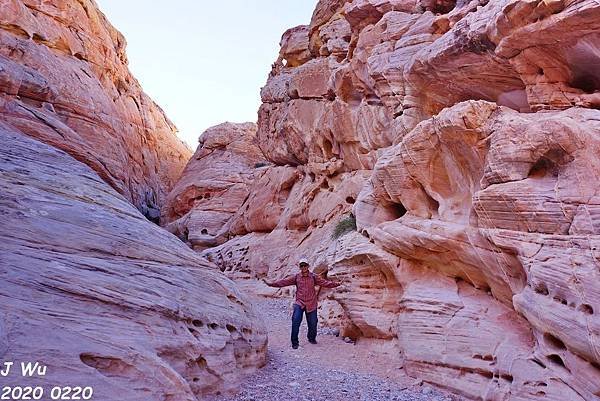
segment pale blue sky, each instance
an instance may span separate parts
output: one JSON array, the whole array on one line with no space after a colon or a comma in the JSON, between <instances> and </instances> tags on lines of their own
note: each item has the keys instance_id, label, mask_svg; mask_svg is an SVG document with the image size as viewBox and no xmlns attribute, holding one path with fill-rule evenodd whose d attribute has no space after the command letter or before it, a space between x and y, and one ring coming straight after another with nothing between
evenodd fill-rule
<instances>
[{"instance_id":1,"label":"pale blue sky","mask_svg":"<svg viewBox=\"0 0 600 401\"><path fill-rule=\"evenodd\" d=\"M317 0L230 0L226 1L188 0L153 1L143 0L96 0L113 25L125 35L128 44L127 51L130 68L145 90L162 108L179 129L179 136L190 145L192 149L196 149L198 136L208 127L226 121L238 122L255 121L260 103L259 90L265 83L272 63L278 56L280 35L288 28L302 24L308 24Z\"/></svg>"}]
</instances>

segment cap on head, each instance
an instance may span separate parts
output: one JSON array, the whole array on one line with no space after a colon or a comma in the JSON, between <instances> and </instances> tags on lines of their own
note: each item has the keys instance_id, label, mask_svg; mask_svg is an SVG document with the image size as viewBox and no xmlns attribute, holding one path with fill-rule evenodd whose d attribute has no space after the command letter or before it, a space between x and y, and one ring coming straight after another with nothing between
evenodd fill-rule
<instances>
[{"instance_id":1,"label":"cap on head","mask_svg":"<svg viewBox=\"0 0 600 401\"><path fill-rule=\"evenodd\" d=\"M304 257L303 257L299 259L298 264L300 266L304 264L308 266L310 265L308 259Z\"/></svg>"}]
</instances>

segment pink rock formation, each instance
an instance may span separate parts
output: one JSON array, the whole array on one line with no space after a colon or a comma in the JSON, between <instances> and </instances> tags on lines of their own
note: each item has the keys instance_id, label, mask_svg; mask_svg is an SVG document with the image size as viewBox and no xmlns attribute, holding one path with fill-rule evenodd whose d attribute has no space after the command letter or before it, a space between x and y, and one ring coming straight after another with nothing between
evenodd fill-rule
<instances>
[{"instance_id":1,"label":"pink rock formation","mask_svg":"<svg viewBox=\"0 0 600 401\"><path fill-rule=\"evenodd\" d=\"M162 211L162 221L169 224L165 227L188 243L195 249L203 249L224 242L227 238L222 237L226 231L222 229L240 208L249 195L249 186L257 176L264 172L265 159L256 143L256 125L252 123L239 124L225 123L207 130L200 138L200 145L185 169L181 177L168 197L165 207ZM200 170L202 174L196 174Z\"/></svg>"},{"instance_id":2,"label":"pink rock formation","mask_svg":"<svg viewBox=\"0 0 600 401\"><path fill-rule=\"evenodd\" d=\"M255 176L247 166L246 198L222 226L213 247L201 251L231 277L258 294L283 295L287 290L275 292L258 282L261 277L280 278L294 271L297 257L308 254L317 270L344 282L342 289L322 291L321 318L342 328L343 334L362 340L385 339L398 345L407 373L474 399L513 400L593 400L600 397L600 288L597 244L599 238L597 177L600 83L597 73L600 3L590 0L573 2L505 0L500 1L400 0L320 0L310 25L293 28L283 34L281 51L263 90L255 143L271 164ZM200 204L180 203L175 192L166 208L193 214L211 210ZM337 238L331 234L348 224L350 211L356 215L356 230ZM183 179L204 180L202 171L189 169ZM225 194L220 201L226 204L233 198Z\"/></svg>"},{"instance_id":3,"label":"pink rock formation","mask_svg":"<svg viewBox=\"0 0 600 401\"><path fill-rule=\"evenodd\" d=\"M47 366L45 377L25 378L14 372L1 382L7 386L43 386L45 400L53 386L92 386L95 400L198 400L210 393L235 390L242 376L265 364L267 341L264 325L244 295L210 263L147 219L158 221L160 208L192 153L176 138L174 127L159 108L143 92L127 68L124 37L111 26L92 0L39 1L35 0L8 0L0 2L0 259L0 349L3 361L36 362ZM211 146L218 147L223 139L215 136Z\"/></svg>"},{"instance_id":4,"label":"pink rock formation","mask_svg":"<svg viewBox=\"0 0 600 401\"><path fill-rule=\"evenodd\" d=\"M26 134L65 151L97 172L101 178L138 207L148 217L158 222L160 207L183 169L191 153L175 135L175 128L162 111L142 90L140 86L128 70L124 37L112 27L93 0L40 1L34 0L5 0L0 6L0 116Z\"/></svg>"},{"instance_id":5,"label":"pink rock formation","mask_svg":"<svg viewBox=\"0 0 600 401\"><path fill-rule=\"evenodd\" d=\"M173 236L150 222L124 198L103 182L96 173L64 152L32 139L5 123L0 124L0 180L1 200L0 251L2 262L0 270L0 346L4 361L36 361L47 366L46 376L27 379L16 373L3 378L2 385L43 386L47 395L53 386L92 386L97 400L132 400L162 399L191 401L201 399L205 394L235 389L241 377L265 364L267 341L265 328L251 305L230 280Z\"/></svg>"}]
</instances>

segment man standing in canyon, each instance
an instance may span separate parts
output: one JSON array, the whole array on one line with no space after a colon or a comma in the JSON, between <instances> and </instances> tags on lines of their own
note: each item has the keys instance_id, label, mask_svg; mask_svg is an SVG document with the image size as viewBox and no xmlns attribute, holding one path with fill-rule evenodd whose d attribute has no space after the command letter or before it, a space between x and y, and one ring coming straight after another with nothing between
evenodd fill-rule
<instances>
[{"instance_id":1,"label":"man standing in canyon","mask_svg":"<svg viewBox=\"0 0 600 401\"><path fill-rule=\"evenodd\" d=\"M342 283L326 280L315 274L309 271L309 264L307 258L301 258L298 264L300 272L292 276L274 282L264 281L269 287L282 287L296 285L296 295L292 318L292 323L291 338L292 348L297 349L299 345L298 335L303 316L303 312L305 313L308 327L308 332L307 336L310 343L317 344L316 340L318 319L317 316L317 292L314 290L316 285L327 288L333 288L338 286Z\"/></svg>"}]
</instances>

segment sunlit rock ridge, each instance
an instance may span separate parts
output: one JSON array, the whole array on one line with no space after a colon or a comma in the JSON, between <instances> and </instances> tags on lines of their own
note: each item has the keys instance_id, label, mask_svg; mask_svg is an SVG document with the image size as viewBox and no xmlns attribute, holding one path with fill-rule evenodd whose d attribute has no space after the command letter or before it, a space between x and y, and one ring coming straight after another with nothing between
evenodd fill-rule
<instances>
[{"instance_id":1,"label":"sunlit rock ridge","mask_svg":"<svg viewBox=\"0 0 600 401\"><path fill-rule=\"evenodd\" d=\"M408 374L477 400L596 400L600 395L600 200L598 180L600 157L600 2L588 1L320 0L309 25L294 27L283 34L280 51L263 90L257 125L221 125L206 131L196 152L161 212L164 225L251 292L274 295L259 279L282 277L294 271L296 258L307 254L318 271L344 283L344 290L321 290L321 320L342 328L343 334L363 341L384 340L394 344Z\"/></svg>"}]
</instances>

